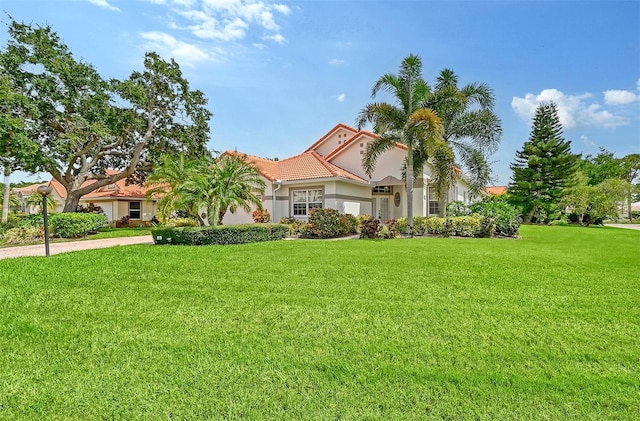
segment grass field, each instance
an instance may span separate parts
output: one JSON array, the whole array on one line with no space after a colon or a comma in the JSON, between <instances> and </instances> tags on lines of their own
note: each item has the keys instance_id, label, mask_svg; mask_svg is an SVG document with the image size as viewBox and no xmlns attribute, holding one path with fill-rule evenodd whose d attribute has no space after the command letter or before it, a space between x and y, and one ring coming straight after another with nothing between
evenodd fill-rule
<instances>
[{"instance_id":1,"label":"grass field","mask_svg":"<svg viewBox=\"0 0 640 421\"><path fill-rule=\"evenodd\" d=\"M37 258L0 260L0 419L452 419L523 419L628 420L640 418L640 232L621 229L523 226L521 240L419 238L392 240L310 241L302 240L220 247L130 246Z\"/></svg>"}]
</instances>

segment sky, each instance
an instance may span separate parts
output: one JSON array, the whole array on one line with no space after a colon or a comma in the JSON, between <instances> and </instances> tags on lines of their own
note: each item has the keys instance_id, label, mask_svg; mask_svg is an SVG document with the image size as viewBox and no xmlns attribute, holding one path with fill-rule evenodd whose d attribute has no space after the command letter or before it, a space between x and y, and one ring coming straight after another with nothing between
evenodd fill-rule
<instances>
[{"instance_id":1,"label":"sky","mask_svg":"<svg viewBox=\"0 0 640 421\"><path fill-rule=\"evenodd\" d=\"M21 22L52 26L76 57L94 65L104 78L127 78L132 71L141 69L145 51L156 51L166 59L175 58L192 88L204 91L212 114L210 149L217 151L236 150L253 155L283 159L300 153L340 122L354 126L359 111L372 100L371 90L376 80L385 73L396 73L403 58L414 53L422 58L424 79L433 84L439 72L446 67L455 70L461 85L474 82L486 83L493 89L496 101L495 110L502 121L503 133L499 149L490 159L495 185L508 185L511 175L509 165L528 137L536 107L543 101L556 101L566 140L571 140L573 152L594 156L602 147L619 157L640 151L640 1L357 1L319 0L295 1L191 0L0 0L1 19L0 46L6 46L8 16ZM13 175L11 182L39 178L22 173Z\"/></svg>"}]
</instances>

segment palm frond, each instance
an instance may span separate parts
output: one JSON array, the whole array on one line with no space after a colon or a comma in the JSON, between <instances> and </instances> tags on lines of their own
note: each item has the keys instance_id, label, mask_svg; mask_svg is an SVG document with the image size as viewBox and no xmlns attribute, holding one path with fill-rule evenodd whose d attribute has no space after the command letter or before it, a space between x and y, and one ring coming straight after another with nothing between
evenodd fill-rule
<instances>
[{"instance_id":1,"label":"palm frond","mask_svg":"<svg viewBox=\"0 0 640 421\"><path fill-rule=\"evenodd\" d=\"M365 151L362 162L363 167L367 175L371 176L375 168L378 158L385 152L391 150L400 139L399 137L391 136L382 136L369 143Z\"/></svg>"},{"instance_id":2,"label":"palm frond","mask_svg":"<svg viewBox=\"0 0 640 421\"><path fill-rule=\"evenodd\" d=\"M480 110L467 112L460 115L452 123L448 128L449 130L444 137L452 143L459 143L465 139L471 140L476 148L485 153L490 154L494 153L497 149L499 145L502 132L502 128L501 121L494 112L488 109L482 109Z\"/></svg>"}]
</instances>

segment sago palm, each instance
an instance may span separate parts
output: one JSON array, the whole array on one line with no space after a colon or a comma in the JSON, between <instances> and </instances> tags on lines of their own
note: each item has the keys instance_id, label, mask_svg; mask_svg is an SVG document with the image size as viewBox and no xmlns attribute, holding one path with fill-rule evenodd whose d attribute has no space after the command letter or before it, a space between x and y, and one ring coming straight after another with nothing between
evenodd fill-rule
<instances>
[{"instance_id":1,"label":"sago palm","mask_svg":"<svg viewBox=\"0 0 640 421\"><path fill-rule=\"evenodd\" d=\"M424 105L427 101L431 93L428 84L422 79L422 62L419 56L410 55L402 61L398 74L385 74L375 83L372 92L372 99L381 91L385 91L395 97L395 105L384 102L374 102L367 105L360 113L357 120L358 129L362 128L365 124L370 123L378 137L369 144L363 158L363 166L369 177L373 172L378 158L385 152L394 148L398 142L407 146L407 155L404 167L413 171L405 171L406 177L407 199L407 233L411 233L413 228L413 188L415 175L422 167L423 162L418 166L414 161L414 154L419 151L423 155L434 148L435 144L442 139L443 131L442 122L438 115Z\"/></svg>"},{"instance_id":2,"label":"sago palm","mask_svg":"<svg viewBox=\"0 0 640 421\"><path fill-rule=\"evenodd\" d=\"M266 185L257 169L250 165L240 156L228 154L224 154L217 161L213 169L212 200L209 207L213 225L221 224L226 212L235 213L240 208L250 213L252 205L262 210L262 202L258 195L263 195Z\"/></svg>"},{"instance_id":3,"label":"sago palm","mask_svg":"<svg viewBox=\"0 0 640 421\"><path fill-rule=\"evenodd\" d=\"M204 161L200 160L189 159L183 154L176 155L167 155L163 157L162 164L155 168L153 172L147 179L146 185L150 188L147 193L147 198L159 197L157 205L158 212L163 220L165 220L177 211L183 211L192 214L194 217L198 215L197 208L185 197L183 185L205 169Z\"/></svg>"}]
</instances>

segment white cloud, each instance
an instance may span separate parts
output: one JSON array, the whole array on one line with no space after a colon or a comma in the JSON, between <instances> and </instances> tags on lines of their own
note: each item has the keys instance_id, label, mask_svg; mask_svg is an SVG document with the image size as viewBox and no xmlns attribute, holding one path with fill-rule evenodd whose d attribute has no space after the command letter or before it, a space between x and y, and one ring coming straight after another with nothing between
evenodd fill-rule
<instances>
[{"instance_id":1,"label":"white cloud","mask_svg":"<svg viewBox=\"0 0 640 421\"><path fill-rule=\"evenodd\" d=\"M270 40L276 42L280 44L284 44L286 42L286 38L285 38L280 34L274 34L276 35L272 35L264 36L263 39L266 40Z\"/></svg>"},{"instance_id":2,"label":"white cloud","mask_svg":"<svg viewBox=\"0 0 640 421\"><path fill-rule=\"evenodd\" d=\"M288 6L281 4L275 4L274 6L273 4L273 9L280 13L284 15L289 15L291 12L290 8Z\"/></svg>"},{"instance_id":3,"label":"white cloud","mask_svg":"<svg viewBox=\"0 0 640 421\"><path fill-rule=\"evenodd\" d=\"M174 29L187 31L199 38L224 42L236 42L245 39L251 31L256 30L262 31L262 34L255 34L263 39L283 43L287 40L280 32L280 26L275 18L281 18L290 14L292 9L285 5L252 0L164 0L170 11L171 19L175 18L178 22L170 22L169 25ZM161 0L146 0L150 1L163 1Z\"/></svg>"},{"instance_id":4,"label":"white cloud","mask_svg":"<svg viewBox=\"0 0 640 421\"><path fill-rule=\"evenodd\" d=\"M195 45L186 43L178 40L171 35L157 31L140 33L141 37L148 41L145 46L148 49L156 51L161 55L167 57L171 57L181 64L191 65L196 62L211 60L212 58L211 54Z\"/></svg>"},{"instance_id":5,"label":"white cloud","mask_svg":"<svg viewBox=\"0 0 640 421\"><path fill-rule=\"evenodd\" d=\"M343 93L342 93L337 96L338 103L339 102L344 102L344 101L346 97L347 96Z\"/></svg>"},{"instance_id":6,"label":"white cloud","mask_svg":"<svg viewBox=\"0 0 640 421\"><path fill-rule=\"evenodd\" d=\"M517 114L522 117L529 120L533 118L537 107L542 103L553 101L557 105L558 111L558 116L564 129L572 129L577 127L590 126L606 127L609 128L627 124L626 120L622 117L603 109L600 105L593 103L587 103L587 100L593 96L588 93L580 95L567 95L556 89L546 89L537 94L527 93L523 98L519 97L513 97L512 102L512 107Z\"/></svg>"},{"instance_id":7,"label":"white cloud","mask_svg":"<svg viewBox=\"0 0 640 421\"><path fill-rule=\"evenodd\" d=\"M120 9L111 5L106 1L108 0L88 0L89 2L93 4L107 9L113 11L120 11Z\"/></svg>"},{"instance_id":8,"label":"white cloud","mask_svg":"<svg viewBox=\"0 0 640 421\"><path fill-rule=\"evenodd\" d=\"M335 58L332 58L328 63L332 65L336 65L343 64L344 62L344 60Z\"/></svg>"},{"instance_id":9,"label":"white cloud","mask_svg":"<svg viewBox=\"0 0 640 421\"><path fill-rule=\"evenodd\" d=\"M632 103L640 100L640 95L637 94L631 91L621 90L608 90L603 92L604 96L605 104L610 105L623 105Z\"/></svg>"},{"instance_id":10,"label":"white cloud","mask_svg":"<svg viewBox=\"0 0 640 421\"><path fill-rule=\"evenodd\" d=\"M598 145L587 137L588 136L582 135L581 134L580 138L583 142L585 144L590 147L594 148L598 148Z\"/></svg>"}]
</instances>

